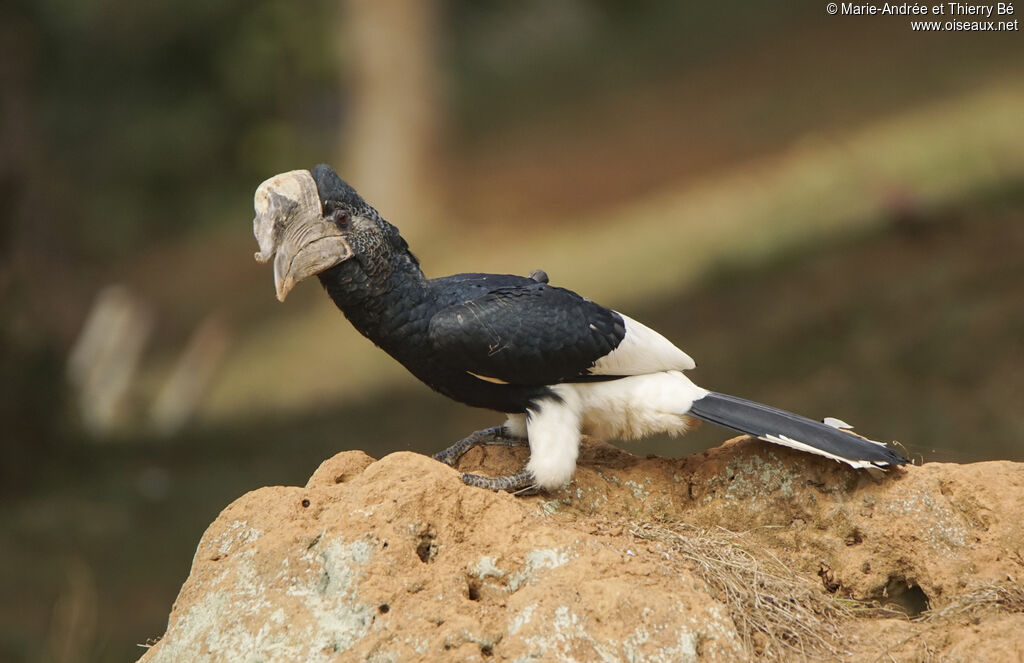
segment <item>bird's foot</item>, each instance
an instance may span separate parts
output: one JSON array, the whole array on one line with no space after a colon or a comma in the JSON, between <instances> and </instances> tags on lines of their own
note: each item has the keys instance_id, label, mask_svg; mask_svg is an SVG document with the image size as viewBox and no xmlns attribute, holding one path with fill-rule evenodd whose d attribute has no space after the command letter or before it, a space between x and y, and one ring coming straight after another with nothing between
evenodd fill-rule
<instances>
[{"instance_id":1,"label":"bird's foot","mask_svg":"<svg viewBox=\"0 0 1024 663\"><path fill-rule=\"evenodd\" d=\"M432 458L453 467L459 459L474 446L483 445L518 446L528 445L528 439L508 434L504 426L497 426L477 431L432 456Z\"/></svg>"},{"instance_id":2,"label":"bird's foot","mask_svg":"<svg viewBox=\"0 0 1024 663\"><path fill-rule=\"evenodd\" d=\"M516 496L525 496L537 494L541 490L531 472L526 469L516 474L497 477L491 477L466 473L461 474L462 481L468 485L488 489L494 491L507 491Z\"/></svg>"}]
</instances>

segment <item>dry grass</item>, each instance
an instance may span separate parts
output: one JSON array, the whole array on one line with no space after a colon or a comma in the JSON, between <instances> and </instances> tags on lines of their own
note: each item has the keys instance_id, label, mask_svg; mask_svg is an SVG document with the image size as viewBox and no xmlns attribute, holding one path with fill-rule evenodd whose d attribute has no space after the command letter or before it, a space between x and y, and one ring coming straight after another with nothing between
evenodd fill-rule
<instances>
[{"instance_id":1,"label":"dry grass","mask_svg":"<svg viewBox=\"0 0 1024 663\"><path fill-rule=\"evenodd\" d=\"M823 592L821 586L796 573L767 550L761 549L754 553L744 535L720 528L704 529L678 524L671 527L639 525L632 530L632 535L669 545L681 559L688 561L698 576L708 585L712 595L727 606L749 656L767 660L819 659L823 657L840 658L850 655L853 643L842 623L870 607L865 603L837 599Z\"/></svg>"},{"instance_id":2,"label":"dry grass","mask_svg":"<svg viewBox=\"0 0 1024 663\"><path fill-rule=\"evenodd\" d=\"M902 612L881 607L875 602L838 598L825 592L819 583L799 574L765 548L755 545L748 535L719 528L702 529L683 524L661 525L637 524L630 531L636 537L659 542L670 547L678 558L684 561L708 587L712 595L727 607L749 657L758 660L794 660L849 659L858 657L882 643L861 642L854 634L862 631L856 622L867 619L900 619L906 627L894 632L904 635L903 640L881 647L891 653L913 642L921 643L937 628L943 629L985 613L1024 612L1024 584L1009 576L1004 581L981 585L963 594L947 605L912 619Z\"/></svg>"},{"instance_id":3,"label":"dry grass","mask_svg":"<svg viewBox=\"0 0 1024 663\"><path fill-rule=\"evenodd\" d=\"M1024 612L1024 584L1009 576L1002 582L981 585L964 594L940 609L927 612L919 620L923 622L948 621L960 621L966 618L973 618L981 613L996 612L1004 612L1015 613Z\"/></svg>"}]
</instances>

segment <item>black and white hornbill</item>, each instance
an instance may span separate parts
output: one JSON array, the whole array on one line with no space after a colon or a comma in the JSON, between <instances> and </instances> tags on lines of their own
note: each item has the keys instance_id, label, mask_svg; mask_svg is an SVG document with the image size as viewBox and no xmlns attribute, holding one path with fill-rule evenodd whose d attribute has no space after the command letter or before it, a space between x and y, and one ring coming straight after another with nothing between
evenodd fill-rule
<instances>
[{"instance_id":1,"label":"black and white hornbill","mask_svg":"<svg viewBox=\"0 0 1024 663\"><path fill-rule=\"evenodd\" d=\"M315 274L334 302L359 331L433 389L459 402L508 414L504 425L476 432L433 457L452 466L465 451L477 444L529 444L530 459L521 473L495 478L463 474L466 484L511 491L558 488L573 477L582 430L603 438L639 438L661 432L677 435L686 431L693 417L752 435L762 440L825 456L861 469L904 464L907 460L883 444L852 434L837 419L821 423L766 405L702 389L682 373L695 367L694 361L665 337L629 317L599 305L571 291L549 285L543 271L528 276L471 273L427 279L401 235L328 166L320 164L310 171L298 170L278 175L262 183L255 194L254 233L261 247L256 259L264 263L274 256L275 287L279 301L301 280Z\"/></svg>"}]
</instances>

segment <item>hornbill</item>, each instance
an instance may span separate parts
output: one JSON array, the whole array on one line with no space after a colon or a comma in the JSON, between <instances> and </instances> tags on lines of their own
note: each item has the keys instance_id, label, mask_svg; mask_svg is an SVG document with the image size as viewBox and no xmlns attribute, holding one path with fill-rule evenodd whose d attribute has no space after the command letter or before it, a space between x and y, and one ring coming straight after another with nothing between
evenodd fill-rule
<instances>
[{"instance_id":1,"label":"hornbill","mask_svg":"<svg viewBox=\"0 0 1024 663\"><path fill-rule=\"evenodd\" d=\"M522 472L502 478L463 474L466 484L518 492L556 489L570 480L575 470L581 430L600 437L634 439L661 432L677 435L686 431L694 417L751 435L762 440L832 458L860 469L905 464L907 460L883 444L852 434L840 420L826 419L823 424L773 407L700 388L682 373L695 367L693 359L660 334L625 315L602 306L571 291L550 285L543 271L528 276L470 273L427 279L397 228L387 222L327 165L280 174L262 183L255 194L254 233L261 249L255 256L262 263L273 257L277 298L282 301L298 282L314 274L353 326L434 390L465 404L507 413L505 424L476 432L433 457L450 465L476 444L529 444L530 458Z\"/></svg>"}]
</instances>

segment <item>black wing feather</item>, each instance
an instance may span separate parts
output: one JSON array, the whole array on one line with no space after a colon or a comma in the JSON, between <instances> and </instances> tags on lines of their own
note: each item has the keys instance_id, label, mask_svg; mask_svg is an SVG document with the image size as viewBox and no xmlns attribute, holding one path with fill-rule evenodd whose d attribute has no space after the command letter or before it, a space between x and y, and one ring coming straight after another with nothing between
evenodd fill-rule
<instances>
[{"instance_id":1,"label":"black wing feather","mask_svg":"<svg viewBox=\"0 0 1024 663\"><path fill-rule=\"evenodd\" d=\"M624 323L621 316L570 291L541 283L533 282L528 284L496 288L487 293L445 308L432 318L429 329L430 340L436 355L451 367L518 385L545 385L587 377L587 370L600 358L618 346L625 334Z\"/></svg>"}]
</instances>

